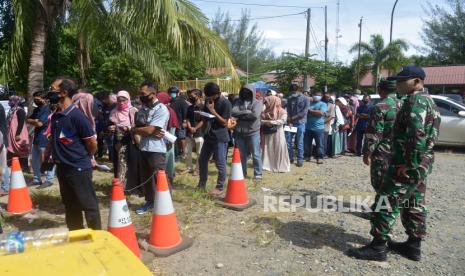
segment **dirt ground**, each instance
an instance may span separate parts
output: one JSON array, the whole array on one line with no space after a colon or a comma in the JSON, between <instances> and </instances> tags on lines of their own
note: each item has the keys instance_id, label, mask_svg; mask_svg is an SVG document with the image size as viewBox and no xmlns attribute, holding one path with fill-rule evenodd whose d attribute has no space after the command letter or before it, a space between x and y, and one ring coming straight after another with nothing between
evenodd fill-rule
<instances>
[{"instance_id":1,"label":"dirt ground","mask_svg":"<svg viewBox=\"0 0 465 276\"><path fill-rule=\"evenodd\" d=\"M249 196L257 200L257 205L242 212L232 211L216 206L213 199L195 189L197 178L189 175L179 175L175 181L173 199L181 232L194 238L194 244L191 248L166 258L157 258L147 266L156 275L314 275L325 273L332 275L407 275L415 274L434 275L461 275L465 270L465 169L465 154L441 151L436 154L436 163L427 187L428 223L428 236L423 244L423 261L413 262L391 253L387 262L376 262L360 261L348 257L344 254L350 247L363 245L371 240L369 222L353 213L333 212L310 212L303 208L297 208L295 212L270 212L264 210L264 196L276 195L311 196L312 200L318 195L344 196L345 206L350 196L374 196L369 181L369 169L362 164L361 158L350 156L326 160L323 165L305 162L303 168L292 167L292 172L285 174L265 173L262 183L254 183L247 178ZM7 217L4 221L4 230L30 230L64 225L64 216L57 185L42 192L31 188L33 202L38 211L28 217ZM100 202L103 224L107 224L111 174L96 172L94 176L95 185ZM138 234L148 233L151 222L151 213L139 216L132 212L132 218ZM403 241L406 237L399 219L393 234L394 239ZM143 203L142 199L130 195L129 201L132 211ZM213 188L216 178L213 163L208 185ZM185 166L180 162L176 167L180 172ZM4 205L6 197L0 200ZM253 175L250 167L248 175Z\"/></svg>"}]
</instances>

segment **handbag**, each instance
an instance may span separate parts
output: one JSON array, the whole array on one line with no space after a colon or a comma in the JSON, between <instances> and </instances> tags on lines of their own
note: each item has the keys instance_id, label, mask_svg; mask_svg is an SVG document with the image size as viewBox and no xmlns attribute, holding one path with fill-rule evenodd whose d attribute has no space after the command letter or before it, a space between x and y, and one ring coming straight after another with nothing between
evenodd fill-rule
<instances>
[{"instance_id":1,"label":"handbag","mask_svg":"<svg viewBox=\"0 0 465 276\"><path fill-rule=\"evenodd\" d=\"M270 126L264 125L263 124L262 129L263 134L272 134L276 133L278 129L277 125L272 125Z\"/></svg>"}]
</instances>

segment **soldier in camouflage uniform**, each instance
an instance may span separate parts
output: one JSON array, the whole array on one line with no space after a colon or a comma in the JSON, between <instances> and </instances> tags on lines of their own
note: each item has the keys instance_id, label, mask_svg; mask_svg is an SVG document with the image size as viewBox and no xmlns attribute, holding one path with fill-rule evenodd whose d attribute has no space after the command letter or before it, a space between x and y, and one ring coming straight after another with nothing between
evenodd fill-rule
<instances>
[{"instance_id":1,"label":"soldier in camouflage uniform","mask_svg":"<svg viewBox=\"0 0 465 276\"><path fill-rule=\"evenodd\" d=\"M365 164L370 166L371 183L376 193L378 193L379 189L382 185L382 182L385 177L392 159L392 152L391 147L393 132L393 128L397 113L400 108L400 101L397 100L395 91L396 87L396 81L381 80L379 83L378 90L381 100L374 108L370 115L370 121L365 133L363 149L363 160Z\"/></svg>"},{"instance_id":2,"label":"soldier in camouflage uniform","mask_svg":"<svg viewBox=\"0 0 465 276\"><path fill-rule=\"evenodd\" d=\"M425 196L427 175L431 173L434 159L433 147L438 138L440 121L439 113L431 97L423 91L423 82L425 78L425 73L421 67L411 66L404 66L402 71L395 77L391 78L397 80L397 88L400 94L407 95L395 121L392 147L393 153L393 161L376 197L377 206L371 218L371 234L374 238L370 244L358 249L351 249L348 255L361 259L382 261L386 260L388 248L386 244L389 240L388 245L390 249L412 260L419 261L421 257L421 240L426 234L426 217ZM401 217L402 223L409 237L406 242L398 243L390 241L390 232L399 213Z\"/></svg>"}]
</instances>

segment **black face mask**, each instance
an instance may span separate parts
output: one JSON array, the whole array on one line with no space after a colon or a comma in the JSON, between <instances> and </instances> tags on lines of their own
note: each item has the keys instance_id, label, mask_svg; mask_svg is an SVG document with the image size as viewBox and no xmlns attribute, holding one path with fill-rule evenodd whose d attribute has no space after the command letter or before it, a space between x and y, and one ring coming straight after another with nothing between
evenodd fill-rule
<instances>
[{"instance_id":1,"label":"black face mask","mask_svg":"<svg viewBox=\"0 0 465 276\"><path fill-rule=\"evenodd\" d=\"M148 94L150 95L144 95L139 97L141 101L144 105L148 105L147 106L151 104L152 100L153 99L149 97L152 95Z\"/></svg>"},{"instance_id":2,"label":"black face mask","mask_svg":"<svg viewBox=\"0 0 465 276\"><path fill-rule=\"evenodd\" d=\"M59 102L61 98L58 94L59 93L53 92L49 92L46 97L49 100L50 104L58 104L58 102Z\"/></svg>"},{"instance_id":3,"label":"black face mask","mask_svg":"<svg viewBox=\"0 0 465 276\"><path fill-rule=\"evenodd\" d=\"M34 104L39 107L43 106L45 104L40 100L34 100Z\"/></svg>"},{"instance_id":4,"label":"black face mask","mask_svg":"<svg viewBox=\"0 0 465 276\"><path fill-rule=\"evenodd\" d=\"M189 100L192 104L195 104L197 102L197 98L193 97L190 97Z\"/></svg>"}]
</instances>

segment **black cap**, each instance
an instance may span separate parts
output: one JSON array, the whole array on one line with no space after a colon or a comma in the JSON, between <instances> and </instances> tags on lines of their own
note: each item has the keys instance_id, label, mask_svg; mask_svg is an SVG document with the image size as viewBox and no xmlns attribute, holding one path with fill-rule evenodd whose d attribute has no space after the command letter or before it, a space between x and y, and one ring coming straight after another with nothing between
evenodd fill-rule
<instances>
[{"instance_id":1,"label":"black cap","mask_svg":"<svg viewBox=\"0 0 465 276\"><path fill-rule=\"evenodd\" d=\"M168 94L174 93L178 94L179 92L179 88L175 86L171 86L173 87L169 87L167 93L168 91Z\"/></svg>"},{"instance_id":2,"label":"black cap","mask_svg":"<svg viewBox=\"0 0 465 276\"><path fill-rule=\"evenodd\" d=\"M395 76L389 77L388 80L403 80L417 78L424 80L426 76L424 71L422 67L411 65L407 65L409 66L403 66L401 71Z\"/></svg>"},{"instance_id":3,"label":"black cap","mask_svg":"<svg viewBox=\"0 0 465 276\"><path fill-rule=\"evenodd\" d=\"M386 79L381 79L379 82L378 87L384 90L388 91L392 91L396 90L396 81L391 79L385 80Z\"/></svg>"}]
</instances>

